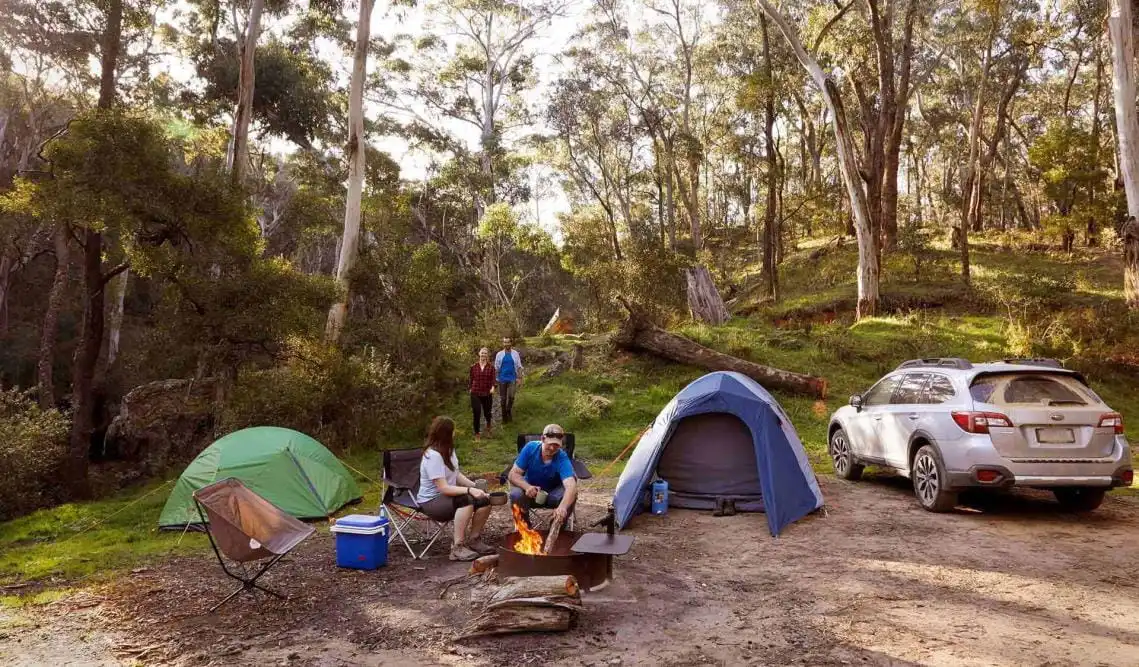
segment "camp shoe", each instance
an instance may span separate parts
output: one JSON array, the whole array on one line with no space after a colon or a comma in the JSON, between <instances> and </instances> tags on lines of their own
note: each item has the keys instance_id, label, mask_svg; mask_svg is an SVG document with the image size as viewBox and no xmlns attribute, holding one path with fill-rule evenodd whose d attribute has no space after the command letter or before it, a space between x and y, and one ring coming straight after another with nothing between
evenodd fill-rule
<instances>
[{"instance_id":1,"label":"camp shoe","mask_svg":"<svg viewBox=\"0 0 1139 667\"><path fill-rule=\"evenodd\" d=\"M453 561L471 561L478 558L479 554L464 545L455 545L451 550L449 558Z\"/></svg>"},{"instance_id":2,"label":"camp shoe","mask_svg":"<svg viewBox=\"0 0 1139 667\"><path fill-rule=\"evenodd\" d=\"M468 548L482 555L489 555L494 553L498 550L494 547L490 546L480 538L468 540L466 545Z\"/></svg>"}]
</instances>

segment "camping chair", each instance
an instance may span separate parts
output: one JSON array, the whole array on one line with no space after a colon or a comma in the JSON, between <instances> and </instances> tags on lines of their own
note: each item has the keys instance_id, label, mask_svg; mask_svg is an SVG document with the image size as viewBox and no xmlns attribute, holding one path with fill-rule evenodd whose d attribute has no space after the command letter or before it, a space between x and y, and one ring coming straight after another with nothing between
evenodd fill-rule
<instances>
[{"instance_id":1,"label":"camping chair","mask_svg":"<svg viewBox=\"0 0 1139 667\"><path fill-rule=\"evenodd\" d=\"M218 561L226 575L240 581L242 585L206 612L211 613L242 592L256 589L281 599L286 597L259 584L257 580L294 548L313 533L315 529L281 510L234 478L227 478L196 490L192 495L203 524L208 524L207 534ZM244 564L265 559L270 559L250 576L245 570ZM231 572L222 556L241 564L242 574Z\"/></svg>"},{"instance_id":2,"label":"camping chair","mask_svg":"<svg viewBox=\"0 0 1139 667\"><path fill-rule=\"evenodd\" d=\"M398 536L414 559L422 559L452 522L437 522L424 513L416 499L420 482L420 465L423 453L421 448L386 450L382 452L383 479L385 487L381 502L382 507L386 507L391 518L394 531L390 539ZM407 533L413 527L427 543L418 554L410 544Z\"/></svg>"},{"instance_id":3,"label":"camping chair","mask_svg":"<svg viewBox=\"0 0 1139 667\"><path fill-rule=\"evenodd\" d=\"M569 457L574 468L575 478L579 480L590 479L592 474L580 459L575 458L575 437L573 433L567 432L562 447ZM538 434L519 434L516 439L516 450L520 453L527 443L536 440L541 440L542 436ZM553 512L544 508L532 508L532 512L538 512L542 525L548 524ZM576 501L566 521L565 529L573 531L575 522L577 505ZM506 484L509 472L513 465L511 461L500 475L500 483ZM531 516L526 519L531 523ZM535 530L540 529L532 524Z\"/></svg>"}]
</instances>

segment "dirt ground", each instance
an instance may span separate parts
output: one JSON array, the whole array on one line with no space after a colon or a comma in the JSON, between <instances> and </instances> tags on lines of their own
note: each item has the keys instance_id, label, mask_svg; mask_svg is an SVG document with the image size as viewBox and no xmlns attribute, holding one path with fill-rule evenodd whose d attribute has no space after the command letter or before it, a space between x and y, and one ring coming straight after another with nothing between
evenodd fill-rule
<instances>
[{"instance_id":1,"label":"dirt ground","mask_svg":"<svg viewBox=\"0 0 1139 667\"><path fill-rule=\"evenodd\" d=\"M4 664L345 665L639 664L984 665L1136 665L1139 661L1139 500L1111 497L1099 511L1085 517L1061 512L1048 494L1029 492L975 499L952 514L932 515L919 509L904 480L885 477L850 483L821 478L827 509L770 538L762 514L715 518L706 513L674 510L665 517L641 516L628 529L637 539L630 554L617 560L615 584L587 597L578 627L566 633L454 641L457 631L475 612L465 581L438 598L444 583L466 572L467 565L447 562L443 548L421 563L395 550L387 567L371 573L336 569L331 538L323 529L265 580L293 597L288 603L243 596L212 616L203 612L231 586L209 556L183 557L38 609L0 618L0 659ZM584 499L579 516L589 521L601 517L606 496L597 491ZM507 514L496 516L493 535L507 532Z\"/></svg>"}]
</instances>

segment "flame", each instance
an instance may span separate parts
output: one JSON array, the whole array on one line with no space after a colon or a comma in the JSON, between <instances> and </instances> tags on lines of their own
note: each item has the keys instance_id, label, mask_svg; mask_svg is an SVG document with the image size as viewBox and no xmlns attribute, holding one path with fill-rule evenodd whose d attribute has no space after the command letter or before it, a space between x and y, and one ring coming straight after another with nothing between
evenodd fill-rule
<instances>
[{"instance_id":1,"label":"flame","mask_svg":"<svg viewBox=\"0 0 1139 667\"><path fill-rule=\"evenodd\" d=\"M515 528L519 535L519 539L513 546L514 551L525 554L534 555L543 555L542 547L544 542L541 534L533 530L528 526L522 510L518 504L512 504L513 515Z\"/></svg>"}]
</instances>

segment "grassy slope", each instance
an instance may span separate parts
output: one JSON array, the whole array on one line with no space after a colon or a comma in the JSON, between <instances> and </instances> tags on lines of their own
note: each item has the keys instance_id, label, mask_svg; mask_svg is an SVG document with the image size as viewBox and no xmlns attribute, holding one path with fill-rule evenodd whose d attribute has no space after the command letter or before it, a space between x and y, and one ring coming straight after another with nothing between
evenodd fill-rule
<instances>
[{"instance_id":1,"label":"grassy slope","mask_svg":"<svg viewBox=\"0 0 1139 667\"><path fill-rule=\"evenodd\" d=\"M864 320L852 325L847 314L830 321L827 304L849 302L855 292L849 282L854 255L848 249L811 262L803 254L789 259L782 277L786 290L782 304L719 327L685 326L682 332L711 347L765 364L827 377L832 395L824 402L779 394L779 400L792 417L818 472L826 473L825 430L829 413L905 359L923 356L961 356L977 360L998 358L1007 352L1006 313L979 314L948 272L952 267L944 252L942 266L929 268L921 286L906 276L913 270L903 259L892 259L886 274L905 277L883 285L887 296L947 302L944 307ZM516 425L478 443L471 440L467 397L457 397L448 409L458 424L460 456L467 471L498 471L512 458L516 431L538 429L553 420L578 434L579 455L586 458L595 473L602 471L673 395L688 382L700 376L699 371L624 354L611 356L599 347L591 352L588 369L551 379L531 378L520 392L516 404ZM202 550L206 541L200 536L158 532L154 527L167 491L157 483L101 502L57 507L0 525L0 582L100 577L174 551ZM1102 256L1078 260L1003 252L993 249L974 253L974 276L979 291L999 292L1010 285L1066 284L1063 300L1067 307L1122 305L1120 270L1116 261ZM1139 438L1139 396L1133 395L1130 375L1106 376L1091 375L1094 388L1125 417L1131 439ZM345 457L350 466L372 479L378 479L378 456L372 451L357 451ZM603 416L593 416L581 407L581 395L599 394L614 401ZM358 511L371 511L378 501L379 487L362 476L358 477L367 494ZM380 441L381 448L417 446L418 433ZM821 317L803 318L803 311L821 312ZM85 532L76 532L101 520L106 521ZM620 463L607 476L619 475Z\"/></svg>"}]
</instances>

